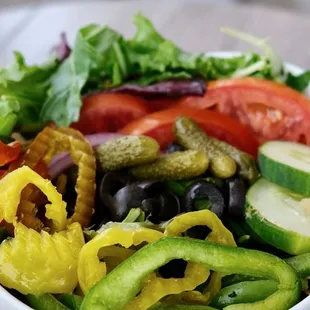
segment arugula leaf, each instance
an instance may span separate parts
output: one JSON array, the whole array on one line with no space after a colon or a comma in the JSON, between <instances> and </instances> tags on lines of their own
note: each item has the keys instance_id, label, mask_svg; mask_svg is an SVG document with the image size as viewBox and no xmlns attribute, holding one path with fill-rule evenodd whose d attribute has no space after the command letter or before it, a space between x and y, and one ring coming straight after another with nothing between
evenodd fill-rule
<instances>
[{"instance_id":1,"label":"arugula leaf","mask_svg":"<svg viewBox=\"0 0 310 310\"><path fill-rule=\"evenodd\" d=\"M307 88L309 86L310 80L310 71L306 71L306 72L296 76L290 73L288 73L287 78L285 84L291 87L300 92L304 92Z\"/></svg>"},{"instance_id":2,"label":"arugula leaf","mask_svg":"<svg viewBox=\"0 0 310 310\"><path fill-rule=\"evenodd\" d=\"M49 96L44 103L40 116L43 121L54 120L59 126L68 126L73 122L78 120L80 108L82 104L80 96L81 92L87 81L91 82L94 80L100 81L108 77L113 85L119 84L127 74L128 68L128 64L123 53L123 38L116 32L107 27L92 24L81 29L78 34L76 40L73 50L69 57L63 63L51 79L51 88L49 92Z\"/></svg>"},{"instance_id":3,"label":"arugula leaf","mask_svg":"<svg viewBox=\"0 0 310 310\"><path fill-rule=\"evenodd\" d=\"M0 129L0 135L5 136L9 136L14 128L17 124L32 123L36 123L40 121L38 117L49 86L49 78L55 70L57 63L54 59L41 66L27 66L22 55L16 52L15 55L15 62L8 68L0 70L0 120L1 124Z\"/></svg>"}]
</instances>

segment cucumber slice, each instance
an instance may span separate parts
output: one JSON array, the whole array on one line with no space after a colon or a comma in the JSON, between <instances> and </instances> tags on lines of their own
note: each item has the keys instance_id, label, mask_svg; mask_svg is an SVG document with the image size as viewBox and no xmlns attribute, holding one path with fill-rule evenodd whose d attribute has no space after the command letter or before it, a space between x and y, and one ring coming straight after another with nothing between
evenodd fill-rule
<instances>
[{"instance_id":1,"label":"cucumber slice","mask_svg":"<svg viewBox=\"0 0 310 310\"><path fill-rule=\"evenodd\" d=\"M304 199L304 196L294 193L271 182L264 178L259 178L252 186L247 193L246 198L246 212L245 216L247 222L250 226L260 237L273 246L286 252L295 255L310 252L310 199Z\"/></svg>"},{"instance_id":2,"label":"cucumber slice","mask_svg":"<svg viewBox=\"0 0 310 310\"><path fill-rule=\"evenodd\" d=\"M269 180L281 186L308 197L310 196L310 147L300 144L291 142L279 141L273 141L263 144L259 149L259 154L258 158L260 170L262 175Z\"/></svg>"}]
</instances>

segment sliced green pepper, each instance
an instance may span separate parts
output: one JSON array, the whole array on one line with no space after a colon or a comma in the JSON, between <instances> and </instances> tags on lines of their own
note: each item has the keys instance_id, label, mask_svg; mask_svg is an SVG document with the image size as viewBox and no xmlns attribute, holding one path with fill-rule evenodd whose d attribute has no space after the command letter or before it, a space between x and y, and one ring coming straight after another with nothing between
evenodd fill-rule
<instances>
[{"instance_id":1,"label":"sliced green pepper","mask_svg":"<svg viewBox=\"0 0 310 310\"><path fill-rule=\"evenodd\" d=\"M29 294L25 296L25 297L29 306L33 308L35 310L71 310L68 308L56 299L53 295L49 294L44 294L40 296L36 296L31 294Z\"/></svg>"},{"instance_id":2,"label":"sliced green pepper","mask_svg":"<svg viewBox=\"0 0 310 310\"><path fill-rule=\"evenodd\" d=\"M244 303L252 303L264 300L269 296L277 291L278 287L278 283L273 280L261 280L257 281L247 281L234 284L230 286L224 288L215 296L210 305L217 308L221 309L230 305Z\"/></svg>"},{"instance_id":3,"label":"sliced green pepper","mask_svg":"<svg viewBox=\"0 0 310 310\"><path fill-rule=\"evenodd\" d=\"M83 301L83 297L81 296L76 295L72 294L63 294L58 297L58 299L59 301L71 310L79 310Z\"/></svg>"},{"instance_id":4,"label":"sliced green pepper","mask_svg":"<svg viewBox=\"0 0 310 310\"><path fill-rule=\"evenodd\" d=\"M215 308L207 306L189 305L170 305L162 303L158 303L150 308L150 310L216 310Z\"/></svg>"},{"instance_id":5,"label":"sliced green pepper","mask_svg":"<svg viewBox=\"0 0 310 310\"><path fill-rule=\"evenodd\" d=\"M209 269L226 274L242 274L260 277L277 281L278 283L278 290L273 294L264 300L252 303L251 310L271 309L276 310L281 310L290 308L299 301L301 290L301 284L299 278L291 267L282 260L275 256L259 251L216 244L194 239L178 237L167 237L144 247L131 256L112 271L88 291L81 306L81 310L122 310L139 292L143 282L149 275L161 266L173 259L184 259L192 262L204 264ZM249 304L239 304L237 305L231 305L225 308L227 310L240 310L249 309Z\"/></svg>"},{"instance_id":6,"label":"sliced green pepper","mask_svg":"<svg viewBox=\"0 0 310 310\"><path fill-rule=\"evenodd\" d=\"M265 280L257 277L254 277L246 275L232 274L233 275L229 275L222 278L222 288L238 283L246 281L250 281Z\"/></svg>"},{"instance_id":7,"label":"sliced green pepper","mask_svg":"<svg viewBox=\"0 0 310 310\"><path fill-rule=\"evenodd\" d=\"M291 267L295 270L299 277L304 278L309 277L310 275L310 253L305 253L307 254L303 254L292 257L285 260Z\"/></svg>"}]
</instances>

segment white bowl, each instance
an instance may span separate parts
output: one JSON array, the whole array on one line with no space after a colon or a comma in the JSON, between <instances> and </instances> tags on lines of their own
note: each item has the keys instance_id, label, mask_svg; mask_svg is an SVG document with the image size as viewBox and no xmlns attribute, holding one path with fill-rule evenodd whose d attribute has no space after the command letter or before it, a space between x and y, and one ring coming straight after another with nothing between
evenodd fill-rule
<instances>
[{"instance_id":1,"label":"white bowl","mask_svg":"<svg viewBox=\"0 0 310 310\"><path fill-rule=\"evenodd\" d=\"M6 290L0 285L0 309L11 310L30 310L32 309L13 296ZM224 51L216 51L214 52L207 53L208 56L213 56L227 58L240 55L242 54L240 52ZM310 309L310 296L309 296L289 310L306 310ZM305 70L290 63L285 63L287 70L296 75L301 74ZM310 97L310 87L306 90L306 95Z\"/></svg>"}]
</instances>

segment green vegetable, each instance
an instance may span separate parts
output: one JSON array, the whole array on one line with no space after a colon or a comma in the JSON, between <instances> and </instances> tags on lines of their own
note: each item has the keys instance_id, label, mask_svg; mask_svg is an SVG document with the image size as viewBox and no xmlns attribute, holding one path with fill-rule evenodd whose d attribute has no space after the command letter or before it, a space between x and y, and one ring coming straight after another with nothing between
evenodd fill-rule
<instances>
[{"instance_id":1,"label":"green vegetable","mask_svg":"<svg viewBox=\"0 0 310 310\"><path fill-rule=\"evenodd\" d=\"M220 178L228 178L235 174L237 166L234 160L229 156L220 150L217 146L217 141L208 137L195 122L188 118L184 117L179 117L176 121L174 125L174 133L178 143L188 149L192 149L200 151L205 153L210 159L210 168L212 173L216 176Z\"/></svg>"},{"instance_id":2,"label":"green vegetable","mask_svg":"<svg viewBox=\"0 0 310 310\"><path fill-rule=\"evenodd\" d=\"M0 136L8 136L12 133L13 129L16 125L41 123L39 115L43 103L47 95L49 84L49 80L51 76L56 69L58 65L56 61L52 60L47 63L40 66L27 66L21 54L15 52L15 61L11 66L6 69L0 69Z\"/></svg>"},{"instance_id":3,"label":"green vegetable","mask_svg":"<svg viewBox=\"0 0 310 310\"><path fill-rule=\"evenodd\" d=\"M83 297L81 296L70 294L63 294L58 297L58 300L67 307L72 310L79 310L83 301Z\"/></svg>"},{"instance_id":4,"label":"green vegetable","mask_svg":"<svg viewBox=\"0 0 310 310\"><path fill-rule=\"evenodd\" d=\"M160 147L157 141L151 138L144 136L126 136L111 140L97 147L95 151L98 162L102 171L108 171L117 170L138 165L147 164L153 162L157 158L159 153Z\"/></svg>"},{"instance_id":5,"label":"green vegetable","mask_svg":"<svg viewBox=\"0 0 310 310\"><path fill-rule=\"evenodd\" d=\"M167 237L144 247L131 256L103 278L92 288L88 291L82 304L81 310L89 310L93 309L102 310L109 310L107 309L120 310L129 303L139 292L142 284L149 275L160 267L173 259L184 259L194 262L203 264L208 268L215 271L226 274L235 273L260 277L263 277L269 280L274 280L278 282L278 290L266 299L249 304L232 305L224 309L231 310L254 309L270 309L277 310L288 309L294 305L299 301L301 286L299 279L291 267L283 261L277 257L263 252L205 242L205 241L179 237Z\"/></svg>"},{"instance_id":6,"label":"green vegetable","mask_svg":"<svg viewBox=\"0 0 310 310\"><path fill-rule=\"evenodd\" d=\"M308 70L301 74L296 76L290 73L288 73L287 78L285 84L300 92L304 92L307 88L309 84L310 80L310 71Z\"/></svg>"},{"instance_id":7,"label":"green vegetable","mask_svg":"<svg viewBox=\"0 0 310 310\"><path fill-rule=\"evenodd\" d=\"M304 278L306 278L310 276L310 253L305 253L307 254L303 254L286 259L286 262L295 270L299 277Z\"/></svg>"},{"instance_id":8,"label":"green vegetable","mask_svg":"<svg viewBox=\"0 0 310 310\"><path fill-rule=\"evenodd\" d=\"M144 222L145 220L145 214L143 210L139 208L131 208L129 212L125 219L121 222L124 223L129 223L140 222Z\"/></svg>"},{"instance_id":9,"label":"green vegetable","mask_svg":"<svg viewBox=\"0 0 310 310\"><path fill-rule=\"evenodd\" d=\"M217 309L208 306L192 305L170 305L162 303L158 303L150 308L150 310L215 310Z\"/></svg>"},{"instance_id":10,"label":"green vegetable","mask_svg":"<svg viewBox=\"0 0 310 310\"><path fill-rule=\"evenodd\" d=\"M269 44L267 44L267 39L263 38L258 38L249 34L236 29L228 28L222 28L221 31L226 34L246 42L253 46L258 48L262 50L264 54L260 58L260 60L252 65L244 69L240 68L234 75L233 77L242 77L252 75L259 77L261 75L265 78L269 79L273 79L280 82L284 82L285 74L283 64L278 54L273 50Z\"/></svg>"},{"instance_id":11,"label":"green vegetable","mask_svg":"<svg viewBox=\"0 0 310 310\"><path fill-rule=\"evenodd\" d=\"M29 306L33 308L35 310L70 310L70 308L68 308L56 299L53 295L49 294L46 294L39 296L29 294L25 296L25 297Z\"/></svg>"},{"instance_id":12,"label":"green vegetable","mask_svg":"<svg viewBox=\"0 0 310 310\"><path fill-rule=\"evenodd\" d=\"M254 231L264 240L275 247L293 255L306 253L310 251L310 218L307 210L309 206L303 204L303 197L276 185L263 178L259 178L249 190L246 196L246 221Z\"/></svg>"},{"instance_id":13,"label":"green vegetable","mask_svg":"<svg viewBox=\"0 0 310 310\"><path fill-rule=\"evenodd\" d=\"M243 71L243 76L256 76L271 79L278 79L278 72L274 73L271 69L268 57L253 53L227 59L205 56L204 54L196 55L184 52L173 43L160 35L149 20L140 14L136 14L133 20L137 30L133 38L126 40L120 34L109 28L98 25L90 25L83 28L79 31L71 54L67 60L63 62L52 78L52 86L48 97L45 101L40 117L43 121L54 120L58 126L67 126L78 120L81 104L80 95L92 90L108 88L129 82L134 84L147 85L163 80L177 78L187 79L200 76L207 80L211 80L230 77L238 75Z\"/></svg>"},{"instance_id":14,"label":"green vegetable","mask_svg":"<svg viewBox=\"0 0 310 310\"><path fill-rule=\"evenodd\" d=\"M302 195L310 196L310 147L302 144L284 141L271 141L262 145L259 149L259 154L258 159L261 172L263 176L272 182Z\"/></svg>"},{"instance_id":15,"label":"green vegetable","mask_svg":"<svg viewBox=\"0 0 310 310\"><path fill-rule=\"evenodd\" d=\"M206 171L208 167L209 161L207 157L204 153L197 151L191 150L187 150L189 151L176 152L159 157L156 161L150 164L142 165L130 168L130 173L135 177L139 179L146 179L169 180L176 180L189 179L198 176L202 174Z\"/></svg>"},{"instance_id":16,"label":"green vegetable","mask_svg":"<svg viewBox=\"0 0 310 310\"><path fill-rule=\"evenodd\" d=\"M310 253L305 253L307 254L303 254L285 259L286 263L290 265L301 279L305 279L310 276ZM252 281L263 280L263 279L256 277L255 277L236 274L232 275L229 275L222 278L222 287L225 287L230 286L237 283L248 281Z\"/></svg>"},{"instance_id":17,"label":"green vegetable","mask_svg":"<svg viewBox=\"0 0 310 310\"><path fill-rule=\"evenodd\" d=\"M271 280L259 280L255 281L248 281L237 283L222 289L220 291L212 300L210 305L216 308L221 309L230 305L239 304L243 303L244 304L252 303L261 301L265 299L276 292L278 288L278 282Z\"/></svg>"},{"instance_id":18,"label":"green vegetable","mask_svg":"<svg viewBox=\"0 0 310 310\"><path fill-rule=\"evenodd\" d=\"M121 81L121 75L127 72L126 64L123 53L121 52L122 38L118 33L106 27L91 24L79 30L73 49L69 57L65 60L51 79L51 87L49 96L45 101L40 116L43 121L53 120L57 124L61 126L68 126L74 121L78 121L80 108L82 104L81 97L81 92L87 81L102 80L106 76L113 77L112 84Z\"/></svg>"},{"instance_id":19,"label":"green vegetable","mask_svg":"<svg viewBox=\"0 0 310 310\"><path fill-rule=\"evenodd\" d=\"M195 182L200 181L198 180L204 181L208 183L210 183L219 187L219 188L223 188L224 184L224 181L225 180L214 177L205 177L201 178L196 178L192 180L174 181L169 181L165 182L166 186L171 190L177 195L179 196L183 196L188 188L189 187Z\"/></svg>"},{"instance_id":20,"label":"green vegetable","mask_svg":"<svg viewBox=\"0 0 310 310\"><path fill-rule=\"evenodd\" d=\"M222 288L236 284L242 282L247 282L252 281L263 280L262 278L245 275L235 274L231 274L233 275L229 275L222 278Z\"/></svg>"}]
</instances>

